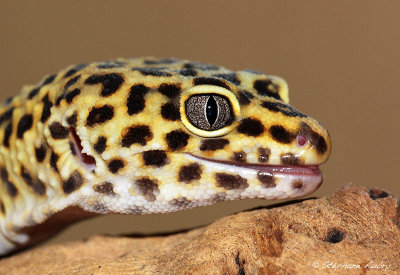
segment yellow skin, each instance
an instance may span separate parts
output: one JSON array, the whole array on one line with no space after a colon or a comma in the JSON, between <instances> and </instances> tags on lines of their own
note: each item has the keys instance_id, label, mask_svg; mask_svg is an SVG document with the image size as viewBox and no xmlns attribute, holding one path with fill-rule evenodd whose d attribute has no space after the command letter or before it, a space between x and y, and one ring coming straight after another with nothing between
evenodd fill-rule
<instances>
[{"instance_id":1,"label":"yellow skin","mask_svg":"<svg viewBox=\"0 0 400 275\"><path fill-rule=\"evenodd\" d=\"M218 201L247 198L284 199L307 195L319 187L323 179L317 167L328 159L331 148L331 142L327 131L315 120L297 111L289 105L287 84L283 79L248 70L234 72L221 67L185 60L145 58L119 59L106 62L72 66L45 78L36 86L25 86L21 95L6 101L0 109L0 167L1 171L0 196L0 255L32 244L46 237L66 224L96 213L144 214L166 212L210 204Z\"/></svg>"}]
</instances>

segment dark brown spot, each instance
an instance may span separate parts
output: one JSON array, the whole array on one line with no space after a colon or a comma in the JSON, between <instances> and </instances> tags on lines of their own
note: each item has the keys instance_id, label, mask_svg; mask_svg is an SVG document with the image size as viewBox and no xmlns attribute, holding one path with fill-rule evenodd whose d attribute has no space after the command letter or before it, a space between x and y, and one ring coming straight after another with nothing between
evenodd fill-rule
<instances>
[{"instance_id":1,"label":"dark brown spot","mask_svg":"<svg viewBox=\"0 0 400 275\"><path fill-rule=\"evenodd\" d=\"M259 155L259 159L258 157L259 162L264 163L268 161L271 153L271 150L268 148L260 148L258 149Z\"/></svg>"},{"instance_id":2,"label":"dark brown spot","mask_svg":"<svg viewBox=\"0 0 400 275\"><path fill-rule=\"evenodd\" d=\"M228 190L237 189L246 189L248 186L247 179L244 178L238 175L232 175L224 173L216 173L215 176L218 186L222 187Z\"/></svg>"},{"instance_id":3,"label":"dark brown spot","mask_svg":"<svg viewBox=\"0 0 400 275\"><path fill-rule=\"evenodd\" d=\"M146 76L150 76L167 77L171 76L171 74L167 72L161 70L165 69L160 67L158 68L132 68L133 71L139 71L142 75Z\"/></svg>"},{"instance_id":4,"label":"dark brown spot","mask_svg":"<svg viewBox=\"0 0 400 275\"><path fill-rule=\"evenodd\" d=\"M18 194L18 190L14 184L9 180L9 176L7 170L3 167L1 167L0 172L0 176L4 185L5 185L7 193L12 197L16 197Z\"/></svg>"},{"instance_id":5,"label":"dark brown spot","mask_svg":"<svg viewBox=\"0 0 400 275\"><path fill-rule=\"evenodd\" d=\"M188 183L194 180L200 180L202 171L200 165L197 163L193 163L191 164L186 166L182 166L180 169L178 177L178 179L181 183L182 182Z\"/></svg>"},{"instance_id":6,"label":"dark brown spot","mask_svg":"<svg viewBox=\"0 0 400 275\"><path fill-rule=\"evenodd\" d=\"M183 67L185 69L193 69L205 71L216 70L220 69L219 68L219 67L212 64L207 64L200 62L187 62L189 63L185 63Z\"/></svg>"},{"instance_id":7,"label":"dark brown spot","mask_svg":"<svg viewBox=\"0 0 400 275\"><path fill-rule=\"evenodd\" d=\"M74 77L69 80L64 87L65 90L68 90L68 88L75 84L80 78L82 76L78 75Z\"/></svg>"},{"instance_id":8,"label":"dark brown spot","mask_svg":"<svg viewBox=\"0 0 400 275\"><path fill-rule=\"evenodd\" d=\"M299 134L303 135L303 136L307 137L310 142L316 149L319 154L321 154L325 153L327 149L327 145L325 140L324 137L323 137L313 130L312 129L309 125L303 122L301 124L301 128Z\"/></svg>"},{"instance_id":9,"label":"dark brown spot","mask_svg":"<svg viewBox=\"0 0 400 275\"><path fill-rule=\"evenodd\" d=\"M178 107L173 103L167 103L163 105L162 104L161 111L162 117L168 120L175 121L180 119L180 113Z\"/></svg>"},{"instance_id":10,"label":"dark brown spot","mask_svg":"<svg viewBox=\"0 0 400 275\"><path fill-rule=\"evenodd\" d=\"M62 187L65 194L69 194L75 191L81 187L83 183L83 179L84 181L82 174L77 170L75 170L68 179L68 180L64 182Z\"/></svg>"},{"instance_id":11,"label":"dark brown spot","mask_svg":"<svg viewBox=\"0 0 400 275\"><path fill-rule=\"evenodd\" d=\"M38 87L32 90L31 91L28 95L28 99L31 99L35 97L39 92L41 87Z\"/></svg>"},{"instance_id":12,"label":"dark brown spot","mask_svg":"<svg viewBox=\"0 0 400 275\"><path fill-rule=\"evenodd\" d=\"M178 96L180 94L181 90L180 84L174 84L164 83L159 86L158 91L162 94L170 98L174 98Z\"/></svg>"},{"instance_id":13,"label":"dark brown spot","mask_svg":"<svg viewBox=\"0 0 400 275\"><path fill-rule=\"evenodd\" d=\"M1 200L0 203L0 211L5 215L6 214L6 210L3 202Z\"/></svg>"},{"instance_id":14,"label":"dark brown spot","mask_svg":"<svg viewBox=\"0 0 400 275\"><path fill-rule=\"evenodd\" d=\"M42 144L39 148L35 148L35 153L36 159L40 164L43 161L46 155L46 147Z\"/></svg>"},{"instance_id":15,"label":"dark brown spot","mask_svg":"<svg viewBox=\"0 0 400 275\"><path fill-rule=\"evenodd\" d=\"M369 190L369 195L371 199L375 200L387 197L390 195L388 193L382 190L373 188Z\"/></svg>"},{"instance_id":16,"label":"dark brown spot","mask_svg":"<svg viewBox=\"0 0 400 275\"><path fill-rule=\"evenodd\" d=\"M261 182L263 187L267 188L271 188L276 187L275 179L273 174L259 171L257 173L257 179Z\"/></svg>"},{"instance_id":17,"label":"dark brown spot","mask_svg":"<svg viewBox=\"0 0 400 275\"><path fill-rule=\"evenodd\" d=\"M77 88L73 90L65 95L65 96L67 103L72 103L73 99L81 93L80 89Z\"/></svg>"},{"instance_id":18,"label":"dark brown spot","mask_svg":"<svg viewBox=\"0 0 400 275\"><path fill-rule=\"evenodd\" d=\"M66 92L65 91L56 99L55 106L59 106L61 103L61 102L65 97L66 96Z\"/></svg>"},{"instance_id":19,"label":"dark brown spot","mask_svg":"<svg viewBox=\"0 0 400 275\"><path fill-rule=\"evenodd\" d=\"M179 130L176 130L171 132L166 135L166 140L168 145L171 150L176 150L180 149L184 147L188 144L189 135L184 132Z\"/></svg>"},{"instance_id":20,"label":"dark brown spot","mask_svg":"<svg viewBox=\"0 0 400 275\"><path fill-rule=\"evenodd\" d=\"M31 114L25 114L20 120L17 127L17 136L18 138L22 138L25 132L31 129L31 128L33 124L33 118Z\"/></svg>"},{"instance_id":21,"label":"dark brown spot","mask_svg":"<svg viewBox=\"0 0 400 275\"><path fill-rule=\"evenodd\" d=\"M213 85L222 87L227 89L230 90L229 86L223 81L221 79L204 77L198 77L194 79L194 85Z\"/></svg>"},{"instance_id":22,"label":"dark brown spot","mask_svg":"<svg viewBox=\"0 0 400 275\"><path fill-rule=\"evenodd\" d=\"M21 166L21 175L22 177L25 181L27 185L31 187L34 192L39 195L44 195L46 191L46 188L44 184L38 179L33 179L29 172L28 171L24 166Z\"/></svg>"},{"instance_id":23,"label":"dark brown spot","mask_svg":"<svg viewBox=\"0 0 400 275\"><path fill-rule=\"evenodd\" d=\"M87 64L79 64L77 65L69 70L68 70L64 76L64 78L69 77L73 75L79 71L83 69L89 65Z\"/></svg>"},{"instance_id":24,"label":"dark brown spot","mask_svg":"<svg viewBox=\"0 0 400 275\"><path fill-rule=\"evenodd\" d=\"M124 163L122 160L118 159L114 159L110 161L108 165L108 169L114 174L115 174L126 165Z\"/></svg>"},{"instance_id":25,"label":"dark brown spot","mask_svg":"<svg viewBox=\"0 0 400 275\"><path fill-rule=\"evenodd\" d=\"M332 243L338 243L342 241L345 235L345 232L337 228L333 228L329 230L326 238L325 241Z\"/></svg>"},{"instance_id":26,"label":"dark brown spot","mask_svg":"<svg viewBox=\"0 0 400 275\"><path fill-rule=\"evenodd\" d=\"M9 121L12 117L14 109L15 108L11 107L0 116L0 124L1 124L6 121Z\"/></svg>"},{"instance_id":27,"label":"dark brown spot","mask_svg":"<svg viewBox=\"0 0 400 275\"><path fill-rule=\"evenodd\" d=\"M8 97L5 101L4 103L7 105L11 103L13 100L15 96L10 96L12 97Z\"/></svg>"},{"instance_id":28,"label":"dark brown spot","mask_svg":"<svg viewBox=\"0 0 400 275\"><path fill-rule=\"evenodd\" d=\"M179 73L184 76L197 76L197 71L196 71L192 69L181 69L183 70L179 70Z\"/></svg>"},{"instance_id":29,"label":"dark brown spot","mask_svg":"<svg viewBox=\"0 0 400 275\"><path fill-rule=\"evenodd\" d=\"M223 149L227 144L228 146L229 142L227 139L217 138L219 139L207 139L203 140L201 145L200 148L201 151L215 151L221 149Z\"/></svg>"},{"instance_id":30,"label":"dark brown spot","mask_svg":"<svg viewBox=\"0 0 400 275\"><path fill-rule=\"evenodd\" d=\"M59 171L57 166L57 162L59 158L59 156L54 152L52 152L50 158L50 166L57 172Z\"/></svg>"},{"instance_id":31,"label":"dark brown spot","mask_svg":"<svg viewBox=\"0 0 400 275\"><path fill-rule=\"evenodd\" d=\"M301 163L300 159L292 153L281 154L281 163L284 165L289 165L291 166L300 165Z\"/></svg>"},{"instance_id":32,"label":"dark brown spot","mask_svg":"<svg viewBox=\"0 0 400 275\"><path fill-rule=\"evenodd\" d=\"M146 93L148 92L149 88L144 85L140 84L132 86L127 100L128 114L131 115L139 113L145 108L145 100L144 98Z\"/></svg>"},{"instance_id":33,"label":"dark brown spot","mask_svg":"<svg viewBox=\"0 0 400 275\"><path fill-rule=\"evenodd\" d=\"M165 151L161 150L150 150L152 151L147 151L143 153L143 158L145 165L153 165L159 167L160 167L166 164L168 159L166 154Z\"/></svg>"},{"instance_id":34,"label":"dark brown spot","mask_svg":"<svg viewBox=\"0 0 400 275\"><path fill-rule=\"evenodd\" d=\"M94 147L95 150L98 154L102 154L105 150L106 148L107 138L103 136L100 136L97 140L93 147Z\"/></svg>"},{"instance_id":35,"label":"dark brown spot","mask_svg":"<svg viewBox=\"0 0 400 275\"><path fill-rule=\"evenodd\" d=\"M283 126L279 125L275 125L270 127L269 132L273 138L277 141L281 143L288 144L292 142L296 137L297 136L293 134L285 129Z\"/></svg>"},{"instance_id":36,"label":"dark brown spot","mask_svg":"<svg viewBox=\"0 0 400 275\"><path fill-rule=\"evenodd\" d=\"M297 189L301 189L303 186L303 181L301 180L297 180L295 181L291 184L292 186L292 188Z\"/></svg>"},{"instance_id":37,"label":"dark brown spot","mask_svg":"<svg viewBox=\"0 0 400 275\"><path fill-rule=\"evenodd\" d=\"M291 106L287 104L285 104L278 102L274 102L266 101L262 103L261 106L273 112L280 112L287 116L294 117L308 117Z\"/></svg>"},{"instance_id":38,"label":"dark brown spot","mask_svg":"<svg viewBox=\"0 0 400 275\"><path fill-rule=\"evenodd\" d=\"M75 156L77 155L77 150L76 152L75 146L73 142L69 142L70 149L71 153Z\"/></svg>"},{"instance_id":39,"label":"dark brown spot","mask_svg":"<svg viewBox=\"0 0 400 275\"><path fill-rule=\"evenodd\" d=\"M109 182L105 182L103 183L94 185L93 188L94 191L100 193L109 195L113 195L116 193L113 190L113 184Z\"/></svg>"},{"instance_id":40,"label":"dark brown spot","mask_svg":"<svg viewBox=\"0 0 400 275\"><path fill-rule=\"evenodd\" d=\"M254 83L253 87L255 88L260 95L267 96L280 100L282 99L278 93L280 88L276 85L270 80L256 80Z\"/></svg>"},{"instance_id":41,"label":"dark brown spot","mask_svg":"<svg viewBox=\"0 0 400 275\"><path fill-rule=\"evenodd\" d=\"M102 69L109 69L114 68L121 67L120 65L110 64L101 64L97 66L97 68Z\"/></svg>"},{"instance_id":42,"label":"dark brown spot","mask_svg":"<svg viewBox=\"0 0 400 275\"><path fill-rule=\"evenodd\" d=\"M96 124L101 124L113 118L114 114L113 106L105 105L99 108L93 107L91 110L87 118L87 124L88 126L92 126Z\"/></svg>"},{"instance_id":43,"label":"dark brown spot","mask_svg":"<svg viewBox=\"0 0 400 275\"><path fill-rule=\"evenodd\" d=\"M101 90L101 95L105 97L109 96L115 93L119 88L124 81L123 77L119 74L113 73L109 73L111 74L97 75L93 75L86 79L85 83L88 84L93 85L101 83L103 87L102 92Z\"/></svg>"},{"instance_id":44,"label":"dark brown spot","mask_svg":"<svg viewBox=\"0 0 400 275\"><path fill-rule=\"evenodd\" d=\"M146 177L144 178L138 179L135 183L135 188L140 195L144 196L147 201L155 201L156 199L156 194L154 193L159 193L159 189L156 181Z\"/></svg>"},{"instance_id":45,"label":"dark brown spot","mask_svg":"<svg viewBox=\"0 0 400 275\"><path fill-rule=\"evenodd\" d=\"M10 143L9 143L12 132L12 120L6 127L4 131L4 134L3 145L8 148L10 145Z\"/></svg>"},{"instance_id":46,"label":"dark brown spot","mask_svg":"<svg viewBox=\"0 0 400 275\"><path fill-rule=\"evenodd\" d=\"M8 193L11 197L13 197L17 196L18 192L17 188L16 187L13 183L9 181L5 181L4 183L6 187L6 189Z\"/></svg>"},{"instance_id":47,"label":"dark brown spot","mask_svg":"<svg viewBox=\"0 0 400 275\"><path fill-rule=\"evenodd\" d=\"M234 73L227 73L225 74L219 74L211 75L214 77L221 78L230 82L236 85L240 85L241 82L240 81L237 77L238 76Z\"/></svg>"},{"instance_id":48,"label":"dark brown spot","mask_svg":"<svg viewBox=\"0 0 400 275\"><path fill-rule=\"evenodd\" d=\"M264 127L262 123L259 120L250 118L244 118L240 123L240 124L237 129L238 129L238 132L245 134L249 136L257 136L261 135L264 131Z\"/></svg>"},{"instance_id":49,"label":"dark brown spot","mask_svg":"<svg viewBox=\"0 0 400 275\"><path fill-rule=\"evenodd\" d=\"M53 122L49 127L50 132L52 137L55 139L64 139L68 137L69 133L69 129L61 125L61 123L57 122Z\"/></svg>"},{"instance_id":50,"label":"dark brown spot","mask_svg":"<svg viewBox=\"0 0 400 275\"><path fill-rule=\"evenodd\" d=\"M53 82L57 75L55 74L48 76L41 85L43 86L46 85L51 84Z\"/></svg>"},{"instance_id":51,"label":"dark brown spot","mask_svg":"<svg viewBox=\"0 0 400 275\"><path fill-rule=\"evenodd\" d=\"M251 100L254 96L250 93L246 91L241 91L239 94L239 95L238 99L240 104L242 105L246 105L250 104Z\"/></svg>"},{"instance_id":52,"label":"dark brown spot","mask_svg":"<svg viewBox=\"0 0 400 275\"><path fill-rule=\"evenodd\" d=\"M136 143L142 145L142 146L146 145L147 142L152 139L153 135L148 126L144 125L140 125L136 126L133 126L129 128L124 130L122 134L123 139L122 140L122 146L125 147L130 147L131 145Z\"/></svg>"},{"instance_id":53,"label":"dark brown spot","mask_svg":"<svg viewBox=\"0 0 400 275\"><path fill-rule=\"evenodd\" d=\"M54 105L49 101L48 94L47 94L42 98L43 106L41 120L42 123L46 122L47 120L50 116L51 112L51 107Z\"/></svg>"},{"instance_id":54,"label":"dark brown spot","mask_svg":"<svg viewBox=\"0 0 400 275\"><path fill-rule=\"evenodd\" d=\"M67 122L71 127L76 128L77 118L77 114L75 111L71 116L67 117Z\"/></svg>"},{"instance_id":55,"label":"dark brown spot","mask_svg":"<svg viewBox=\"0 0 400 275\"><path fill-rule=\"evenodd\" d=\"M246 162L246 158L247 156L245 152L241 151L242 152L234 152L232 158L233 161L242 162Z\"/></svg>"}]
</instances>

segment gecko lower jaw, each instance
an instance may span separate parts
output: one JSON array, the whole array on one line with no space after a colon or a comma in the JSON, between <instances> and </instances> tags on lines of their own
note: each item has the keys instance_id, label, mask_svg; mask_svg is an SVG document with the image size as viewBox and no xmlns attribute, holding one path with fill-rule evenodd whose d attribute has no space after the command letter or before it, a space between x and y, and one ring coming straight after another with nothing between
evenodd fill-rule
<instances>
[{"instance_id":1,"label":"gecko lower jaw","mask_svg":"<svg viewBox=\"0 0 400 275\"><path fill-rule=\"evenodd\" d=\"M195 156L191 154L186 154L190 159L198 161L207 166L211 169L217 172L236 174L249 178L256 178L262 186L270 190L272 195L269 194L258 196L259 198L272 199L280 199L301 197L313 193L321 184L323 180L323 176L322 173L317 165L272 165L256 164L219 160L211 159ZM284 193L280 195L274 195L273 189L279 190Z\"/></svg>"}]
</instances>

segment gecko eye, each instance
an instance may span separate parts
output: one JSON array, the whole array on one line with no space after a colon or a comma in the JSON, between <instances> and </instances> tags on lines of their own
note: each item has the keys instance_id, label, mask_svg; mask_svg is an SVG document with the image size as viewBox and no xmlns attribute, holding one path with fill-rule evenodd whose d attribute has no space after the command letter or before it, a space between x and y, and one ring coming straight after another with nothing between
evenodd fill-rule
<instances>
[{"instance_id":1,"label":"gecko eye","mask_svg":"<svg viewBox=\"0 0 400 275\"><path fill-rule=\"evenodd\" d=\"M194 95L189 98L185 103L186 114L191 124L200 129L207 131L211 131L220 129L232 123L233 121L233 114L231 105L226 97L215 94L204 94L200 95Z\"/></svg>"},{"instance_id":2,"label":"gecko eye","mask_svg":"<svg viewBox=\"0 0 400 275\"><path fill-rule=\"evenodd\" d=\"M205 137L214 137L223 135L227 133L233 128L239 114L239 103L234 93L222 87L210 85L197 85L182 93L180 101L180 106L181 120L185 127L192 132L197 135Z\"/></svg>"}]
</instances>

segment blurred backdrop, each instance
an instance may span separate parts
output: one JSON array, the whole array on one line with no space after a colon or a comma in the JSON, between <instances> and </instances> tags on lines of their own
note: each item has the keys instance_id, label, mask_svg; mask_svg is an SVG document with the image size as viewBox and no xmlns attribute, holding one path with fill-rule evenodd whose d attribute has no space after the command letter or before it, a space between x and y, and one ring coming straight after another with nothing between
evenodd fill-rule
<instances>
[{"instance_id":1,"label":"blurred backdrop","mask_svg":"<svg viewBox=\"0 0 400 275\"><path fill-rule=\"evenodd\" d=\"M400 26L400 2L396 1L231 1L186 1L107 1L103 0L91 1L74 0L62 1L24 1L0 0L0 100L18 93L23 85L36 83L46 74L53 73L70 64L104 60L112 58L148 55L185 58L224 66L235 70L248 68L284 77L289 82L291 103L294 107L319 120L330 132L333 142L333 151L330 159L322 168L326 179L314 196L328 195L348 183L370 187L379 187L400 196L399 166L400 162ZM189 228L209 223L220 217L246 209L276 203L276 201L247 200L219 203L215 205L171 214L143 216L109 216L97 218L74 225L56 237L51 242L84 238L95 233L153 233Z\"/></svg>"}]
</instances>

